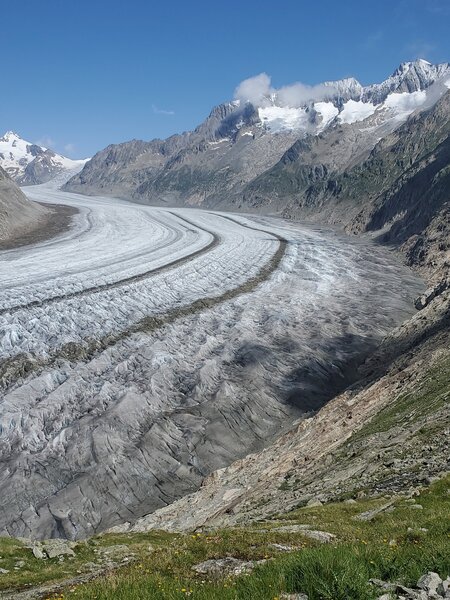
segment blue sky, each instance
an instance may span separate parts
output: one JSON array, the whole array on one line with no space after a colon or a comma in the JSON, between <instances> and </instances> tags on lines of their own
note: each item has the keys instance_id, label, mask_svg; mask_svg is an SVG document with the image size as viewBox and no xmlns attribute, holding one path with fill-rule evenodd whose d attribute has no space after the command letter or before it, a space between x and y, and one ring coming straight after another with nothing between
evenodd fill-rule
<instances>
[{"instance_id":1,"label":"blue sky","mask_svg":"<svg viewBox=\"0 0 450 600\"><path fill-rule=\"evenodd\" d=\"M304 1L228 0L224 2L185 0L158 2L151 0L42 0L1 0L2 90L0 96L0 132L12 129L30 141L40 141L72 157L86 157L107 145L135 138L151 139L190 129L202 121L214 105L233 97L234 90L241 80L262 72L270 74L275 88L298 81L309 84L353 75L364 84L380 81L388 76L400 62L421 57L434 62L450 61L450 0Z\"/></svg>"}]
</instances>

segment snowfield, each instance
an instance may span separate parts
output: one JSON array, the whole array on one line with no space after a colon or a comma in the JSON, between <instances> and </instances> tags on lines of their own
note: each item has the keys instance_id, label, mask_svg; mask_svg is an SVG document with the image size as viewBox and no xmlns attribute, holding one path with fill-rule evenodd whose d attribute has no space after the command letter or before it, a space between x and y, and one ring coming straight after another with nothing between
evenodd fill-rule
<instances>
[{"instance_id":1,"label":"snowfield","mask_svg":"<svg viewBox=\"0 0 450 600\"><path fill-rule=\"evenodd\" d=\"M423 286L384 249L328 231L267 217L214 213L191 209L163 209L131 204L120 200L63 193L48 185L25 189L31 199L78 207L71 230L45 243L0 252L0 375L3 385L0 395L0 486L3 492L0 531L11 535L78 538L125 521L132 521L198 487L205 475L258 448L326 401L352 377L354 366L384 334L412 312L412 300Z\"/></svg>"}]
</instances>

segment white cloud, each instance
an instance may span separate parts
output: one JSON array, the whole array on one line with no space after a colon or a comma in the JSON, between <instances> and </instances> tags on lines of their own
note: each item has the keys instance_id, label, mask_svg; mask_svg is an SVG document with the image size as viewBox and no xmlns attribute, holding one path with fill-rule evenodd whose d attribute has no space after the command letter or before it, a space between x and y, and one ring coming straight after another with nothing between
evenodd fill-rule
<instances>
[{"instance_id":1,"label":"white cloud","mask_svg":"<svg viewBox=\"0 0 450 600\"><path fill-rule=\"evenodd\" d=\"M71 143L67 143L64 147L64 152L66 152L68 154L72 154L75 150L76 149L75 145Z\"/></svg>"},{"instance_id":2,"label":"white cloud","mask_svg":"<svg viewBox=\"0 0 450 600\"><path fill-rule=\"evenodd\" d=\"M326 86L322 84L311 86L300 83L297 83L280 88L277 92L278 101L281 106L290 107L292 108L299 107L310 101L321 101L333 94L334 90L333 86Z\"/></svg>"},{"instance_id":3,"label":"white cloud","mask_svg":"<svg viewBox=\"0 0 450 600\"><path fill-rule=\"evenodd\" d=\"M276 89L271 86L271 77L265 73L260 74L240 82L235 91L234 98L243 102L250 102L258 107L267 107L270 103L270 99L274 97L278 106L290 108L297 108L310 101L321 101L332 95L336 91L331 85L326 86L322 84L311 86L299 82Z\"/></svg>"},{"instance_id":4,"label":"white cloud","mask_svg":"<svg viewBox=\"0 0 450 600\"><path fill-rule=\"evenodd\" d=\"M175 111L171 110L167 110L158 108L156 105L152 105L152 109L155 114L164 115L168 116L175 115Z\"/></svg>"},{"instance_id":5,"label":"white cloud","mask_svg":"<svg viewBox=\"0 0 450 600\"><path fill-rule=\"evenodd\" d=\"M237 87L234 95L236 99L244 102L249 102L257 106L261 106L267 104L267 100L274 90L271 87L271 79L265 72L242 81Z\"/></svg>"}]
</instances>

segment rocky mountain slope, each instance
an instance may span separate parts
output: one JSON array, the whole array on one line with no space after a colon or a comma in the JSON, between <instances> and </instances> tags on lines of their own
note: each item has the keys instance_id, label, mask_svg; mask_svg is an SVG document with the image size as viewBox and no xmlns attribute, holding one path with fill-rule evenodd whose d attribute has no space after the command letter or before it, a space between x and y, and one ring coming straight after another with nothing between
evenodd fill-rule
<instances>
[{"instance_id":1,"label":"rocky mountain slope","mask_svg":"<svg viewBox=\"0 0 450 600\"><path fill-rule=\"evenodd\" d=\"M276 165L298 140L310 136L326 136L322 143L329 148L330 159L343 168L365 158L381 137L394 130L417 109L432 106L446 89L445 83L450 77L449 64L433 65L425 61L402 64L384 83L363 87L354 79L331 82L305 90L299 83L276 91L260 76L264 89L257 98L251 91L253 86L244 82L238 90L234 101L216 107L203 124L192 132L150 142L133 141L109 147L95 155L79 175L69 181L65 189L89 194L107 193L154 204L187 205L227 208L238 205L244 191L258 177ZM345 137L337 148L331 145L336 137L342 138L343 131ZM278 211L283 207L272 201L270 211ZM344 156L339 155L345 146Z\"/></svg>"},{"instance_id":2,"label":"rocky mountain slope","mask_svg":"<svg viewBox=\"0 0 450 600\"><path fill-rule=\"evenodd\" d=\"M49 215L49 211L40 205L29 201L4 170L0 166L0 245L6 245L12 240L32 231L44 223Z\"/></svg>"},{"instance_id":3,"label":"rocky mountain slope","mask_svg":"<svg viewBox=\"0 0 450 600\"><path fill-rule=\"evenodd\" d=\"M0 166L20 185L32 185L44 183L52 179L59 174L65 171L79 170L86 162L86 160L73 160L58 154L51 150L23 139L16 133L10 131L0 138Z\"/></svg>"},{"instance_id":4,"label":"rocky mountain slope","mask_svg":"<svg viewBox=\"0 0 450 600\"><path fill-rule=\"evenodd\" d=\"M412 116L394 132L384 137L375 147L366 159L351 167L354 153L349 151L349 145L354 148L357 143L344 127L337 128L328 134L299 141L286 153L278 164L247 186L238 207L249 209L270 210L274 204L283 210L285 216L343 225L350 232L379 234L380 242L397 246L403 250L410 264L420 267L424 273L437 281L450 266L449 241L449 216L450 110L450 91L446 91L433 107Z\"/></svg>"}]
</instances>

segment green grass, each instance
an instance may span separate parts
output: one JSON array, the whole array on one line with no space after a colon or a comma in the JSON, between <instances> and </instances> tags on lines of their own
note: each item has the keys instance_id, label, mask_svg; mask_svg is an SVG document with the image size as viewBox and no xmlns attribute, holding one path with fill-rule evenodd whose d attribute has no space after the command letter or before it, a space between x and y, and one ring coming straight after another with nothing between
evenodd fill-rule
<instances>
[{"instance_id":1,"label":"green grass","mask_svg":"<svg viewBox=\"0 0 450 600\"><path fill-rule=\"evenodd\" d=\"M305 592L311 600L374 600L380 592L367 584L370 577L402 582L406 585L414 585L422 574L430 570L437 571L444 578L450 573L450 476L425 490L415 501L423 506L423 510L412 509L404 499L398 498L393 513L382 513L370 522L355 520L356 515L385 503L385 498L359 500L356 504L334 503L319 507L303 508L272 520L244 527L191 535L172 535L159 532L99 536L76 548L77 556L69 570L76 571L84 560L92 560L94 549L115 544L127 544L137 557L136 563L116 570L90 583L67 589L48 598L70 598L82 600L177 600L188 597L198 600L274 600L283 592ZM270 559L249 575L212 581L192 571L192 566L209 558L220 558L228 555L247 560ZM314 528L335 533L337 537L333 544L320 545L297 533L279 532L276 528L288 524L308 524ZM45 573L53 580L66 578L69 563L35 561L42 567L39 577L43 580ZM0 542L1 567L9 554L14 559L17 555L18 546L9 539ZM295 551L283 555L270 545L274 542L295 546ZM30 572L18 571L16 584L20 587ZM29 550L20 549L21 559ZM28 557L27 570L33 560ZM0 579L4 589L6 580Z\"/></svg>"},{"instance_id":2,"label":"green grass","mask_svg":"<svg viewBox=\"0 0 450 600\"><path fill-rule=\"evenodd\" d=\"M436 367L427 372L426 377L415 385L412 391L399 396L392 405L388 405L372 418L370 422L353 435L349 443L367 439L367 436L387 431L391 428L400 424L404 426L415 422L419 419L435 413L450 402L450 360L445 360Z\"/></svg>"}]
</instances>

